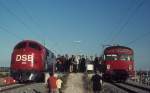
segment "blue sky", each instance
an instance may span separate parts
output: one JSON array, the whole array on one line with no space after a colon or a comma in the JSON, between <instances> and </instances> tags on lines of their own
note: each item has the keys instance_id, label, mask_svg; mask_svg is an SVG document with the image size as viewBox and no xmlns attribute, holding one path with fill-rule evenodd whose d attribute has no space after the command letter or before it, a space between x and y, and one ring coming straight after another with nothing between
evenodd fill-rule
<instances>
[{"instance_id":1,"label":"blue sky","mask_svg":"<svg viewBox=\"0 0 150 93\"><path fill-rule=\"evenodd\" d=\"M80 53L88 55L96 55L94 54L100 55L102 52L102 45L107 45L116 44L125 45L132 48L135 52L135 63L137 69L150 69L150 64L149 66L150 58L150 42L149 44L150 38L150 1L148 0L0 0L0 43L1 41L0 48L0 66L10 66L10 60L12 51L15 44L19 42L24 39L28 39L35 40L43 44L45 40L46 47L53 51L57 54L64 54L66 53L71 54L75 54ZM78 43L75 41L81 41Z\"/></svg>"}]
</instances>

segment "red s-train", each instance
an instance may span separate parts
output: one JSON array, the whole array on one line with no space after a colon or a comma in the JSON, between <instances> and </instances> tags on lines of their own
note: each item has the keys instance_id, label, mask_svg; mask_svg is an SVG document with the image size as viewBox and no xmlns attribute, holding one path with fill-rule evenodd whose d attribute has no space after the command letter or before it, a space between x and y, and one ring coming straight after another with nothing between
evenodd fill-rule
<instances>
[{"instance_id":1,"label":"red s-train","mask_svg":"<svg viewBox=\"0 0 150 93\"><path fill-rule=\"evenodd\" d=\"M11 64L10 68L11 72L11 76L16 80L20 82L33 81L44 81L44 74L45 72L49 72L54 73L55 67L56 59L53 53L43 46L37 42L30 40L25 40L20 42L15 46L11 56Z\"/></svg>"},{"instance_id":2,"label":"red s-train","mask_svg":"<svg viewBox=\"0 0 150 93\"><path fill-rule=\"evenodd\" d=\"M135 75L134 64L133 54L134 54L132 49L124 46L112 46L108 47L104 49L103 58L102 65L103 63L106 67L106 70L104 74L104 79L108 80L119 81L124 81L128 79L129 77L133 77Z\"/></svg>"}]
</instances>

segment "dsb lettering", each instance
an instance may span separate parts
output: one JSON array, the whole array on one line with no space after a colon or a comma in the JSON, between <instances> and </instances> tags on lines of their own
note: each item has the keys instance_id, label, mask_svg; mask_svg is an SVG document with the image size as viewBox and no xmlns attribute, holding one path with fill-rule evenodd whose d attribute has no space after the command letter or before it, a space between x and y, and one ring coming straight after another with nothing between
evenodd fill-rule
<instances>
[{"instance_id":1,"label":"dsb lettering","mask_svg":"<svg viewBox=\"0 0 150 93\"><path fill-rule=\"evenodd\" d=\"M33 62L33 59L34 55L32 54L30 55L16 55L16 61L28 61Z\"/></svg>"}]
</instances>

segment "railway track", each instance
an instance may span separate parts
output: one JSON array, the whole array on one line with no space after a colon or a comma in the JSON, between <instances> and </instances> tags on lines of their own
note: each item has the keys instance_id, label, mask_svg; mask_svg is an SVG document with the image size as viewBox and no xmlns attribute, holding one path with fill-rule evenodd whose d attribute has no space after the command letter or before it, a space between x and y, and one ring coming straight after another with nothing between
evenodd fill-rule
<instances>
[{"instance_id":1,"label":"railway track","mask_svg":"<svg viewBox=\"0 0 150 93\"><path fill-rule=\"evenodd\" d=\"M150 87L137 85L132 83L126 82L124 84L138 88L146 91L149 91L149 93L150 93L150 88Z\"/></svg>"},{"instance_id":2,"label":"railway track","mask_svg":"<svg viewBox=\"0 0 150 93\"><path fill-rule=\"evenodd\" d=\"M0 93L48 93L48 88L47 88L45 83L39 83L33 82L31 83L19 84L9 85L11 86L0 87L1 89L0 88Z\"/></svg>"},{"instance_id":3,"label":"railway track","mask_svg":"<svg viewBox=\"0 0 150 93\"><path fill-rule=\"evenodd\" d=\"M5 85L0 85L0 88L10 86L15 84L7 84Z\"/></svg>"},{"instance_id":4,"label":"railway track","mask_svg":"<svg viewBox=\"0 0 150 93\"><path fill-rule=\"evenodd\" d=\"M150 93L150 89L146 87L141 87L143 86L136 85L129 83L110 83L117 87L129 93Z\"/></svg>"},{"instance_id":5,"label":"railway track","mask_svg":"<svg viewBox=\"0 0 150 93\"><path fill-rule=\"evenodd\" d=\"M28 84L15 84L2 86L0 88L0 93L3 92L10 90L8 91L12 90L22 87L30 85L31 83L26 83ZM34 83L32 83L32 84L33 84Z\"/></svg>"}]
</instances>

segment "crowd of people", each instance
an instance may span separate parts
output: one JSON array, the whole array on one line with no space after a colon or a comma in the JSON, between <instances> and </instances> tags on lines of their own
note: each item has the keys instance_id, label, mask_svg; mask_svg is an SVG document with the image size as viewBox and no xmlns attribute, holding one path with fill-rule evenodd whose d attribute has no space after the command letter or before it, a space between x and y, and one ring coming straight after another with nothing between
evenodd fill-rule
<instances>
[{"instance_id":1,"label":"crowd of people","mask_svg":"<svg viewBox=\"0 0 150 93\"><path fill-rule=\"evenodd\" d=\"M93 56L89 56L91 57L89 59L88 57L83 55L79 55L75 56L75 55L70 56L70 58L66 53L65 57L63 54L62 56L60 55L57 56L56 63L56 71L59 72L84 72L86 71L87 63L89 62L93 64L93 69L94 71L98 70L102 72L104 69L105 68L101 67L102 63L101 65L101 58L97 57L97 55L94 59Z\"/></svg>"},{"instance_id":2,"label":"crowd of people","mask_svg":"<svg viewBox=\"0 0 150 93\"><path fill-rule=\"evenodd\" d=\"M78 56L72 55L70 58L68 55L62 56L58 55L57 59L55 60L57 61L56 64L56 71L59 72L85 72L86 70L86 59L83 54L81 57L79 54Z\"/></svg>"},{"instance_id":3,"label":"crowd of people","mask_svg":"<svg viewBox=\"0 0 150 93\"><path fill-rule=\"evenodd\" d=\"M95 93L99 93L100 89L101 91L101 86L102 76L97 73L98 72L102 73L102 70L98 68L100 68L100 59L99 57L95 57L94 60L92 56L90 58L86 57L83 55L76 55L78 56L73 55L69 57L68 55L63 56L59 55L58 54L56 61L56 71L61 73L68 72L70 73L75 72L73 73L80 72L82 73L86 72L86 66L87 62L89 62L93 64L93 71L96 73L92 76L91 81L93 82L92 86L93 84L93 92ZM50 78L49 76L47 83L48 81L49 93L62 93L61 90L61 85L63 81L58 77L54 76L54 73L50 73ZM98 82L99 81L101 82Z\"/></svg>"}]
</instances>

